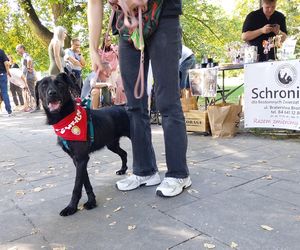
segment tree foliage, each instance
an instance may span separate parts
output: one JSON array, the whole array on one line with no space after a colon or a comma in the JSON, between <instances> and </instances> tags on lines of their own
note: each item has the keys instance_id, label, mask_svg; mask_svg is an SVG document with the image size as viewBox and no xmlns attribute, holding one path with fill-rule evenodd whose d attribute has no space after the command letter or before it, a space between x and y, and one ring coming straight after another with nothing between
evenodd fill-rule
<instances>
[{"instance_id":1,"label":"tree foliage","mask_svg":"<svg viewBox=\"0 0 300 250\"><path fill-rule=\"evenodd\" d=\"M87 4L87 0L0 0L0 28L2 33L0 37L0 47L17 58L15 51L16 44L23 43L36 62L36 69L43 71L47 71L49 63L47 47L49 42L52 37L52 33L54 25L63 25L67 30L70 37L79 37L82 42L84 55L88 60L88 36L86 12ZM246 15L251 11L259 7L259 0L237 0L235 11L231 14L226 13L221 7L212 4L212 1L206 0L184 0L183 3L184 12L181 18L183 37L183 42L194 51L199 63L204 56L212 57L217 61L224 61L226 57L225 45L233 41L241 41L241 34L242 24ZM299 0L290 0L286 1L278 1L278 10L282 11L286 15L289 34L295 36L299 41L300 17ZM110 10L106 2L104 16L106 24L110 13ZM67 40L65 48L69 45L69 40ZM106 25L102 26L106 29Z\"/></svg>"}]
</instances>

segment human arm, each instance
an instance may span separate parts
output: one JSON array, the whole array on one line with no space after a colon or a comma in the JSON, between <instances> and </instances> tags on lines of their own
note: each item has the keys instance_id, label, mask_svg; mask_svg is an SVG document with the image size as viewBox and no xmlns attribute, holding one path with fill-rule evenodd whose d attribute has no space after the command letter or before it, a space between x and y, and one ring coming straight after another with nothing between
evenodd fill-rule
<instances>
[{"instance_id":1,"label":"human arm","mask_svg":"<svg viewBox=\"0 0 300 250\"><path fill-rule=\"evenodd\" d=\"M77 52L77 53L79 57L79 61L81 65L80 64L81 68L84 68L86 64L85 60L83 56L80 51L80 48Z\"/></svg>"},{"instance_id":2,"label":"human arm","mask_svg":"<svg viewBox=\"0 0 300 250\"><path fill-rule=\"evenodd\" d=\"M102 0L88 0L88 16L89 38L89 46L92 64L92 68L95 72L99 72L97 71L102 70L102 66L100 57L98 53L100 35L102 31L103 9L103 5Z\"/></svg>"},{"instance_id":3,"label":"human arm","mask_svg":"<svg viewBox=\"0 0 300 250\"><path fill-rule=\"evenodd\" d=\"M6 70L8 76L11 77L10 70L9 72L10 65L9 61L5 61L4 63Z\"/></svg>"},{"instance_id":4,"label":"human arm","mask_svg":"<svg viewBox=\"0 0 300 250\"><path fill-rule=\"evenodd\" d=\"M26 53L26 67L28 72L32 73L33 71L33 61L31 57Z\"/></svg>"},{"instance_id":5,"label":"human arm","mask_svg":"<svg viewBox=\"0 0 300 250\"><path fill-rule=\"evenodd\" d=\"M81 63L79 62L81 61L76 58L76 55L74 51L70 49L66 49L65 52L64 60L67 61L68 61L74 66L82 67Z\"/></svg>"},{"instance_id":6,"label":"human arm","mask_svg":"<svg viewBox=\"0 0 300 250\"><path fill-rule=\"evenodd\" d=\"M61 60L61 55L60 57L61 51L60 53L61 49L61 46L59 42L57 41L55 41L53 45L53 51L54 59L58 69L59 69L60 72L64 72L64 71Z\"/></svg>"},{"instance_id":7,"label":"human arm","mask_svg":"<svg viewBox=\"0 0 300 250\"><path fill-rule=\"evenodd\" d=\"M269 24L266 25L258 29L251 31L250 30L242 33L242 40L246 42L248 42L256 38L261 35L271 33L269 32L273 32L274 28Z\"/></svg>"}]
</instances>

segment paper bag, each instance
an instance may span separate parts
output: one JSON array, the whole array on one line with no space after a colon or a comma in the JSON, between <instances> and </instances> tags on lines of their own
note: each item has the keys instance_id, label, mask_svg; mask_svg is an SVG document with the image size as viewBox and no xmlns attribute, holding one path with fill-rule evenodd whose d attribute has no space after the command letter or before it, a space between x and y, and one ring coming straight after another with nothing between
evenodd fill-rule
<instances>
[{"instance_id":1,"label":"paper bag","mask_svg":"<svg viewBox=\"0 0 300 250\"><path fill-rule=\"evenodd\" d=\"M182 97L180 98L183 112L188 112L190 110L198 110L197 99L195 96L192 96L190 90L187 90L185 89L181 91L181 95Z\"/></svg>"},{"instance_id":2,"label":"paper bag","mask_svg":"<svg viewBox=\"0 0 300 250\"><path fill-rule=\"evenodd\" d=\"M217 104L213 106L209 106L208 109L208 114L212 137L216 138L218 137L225 138L229 138L235 136L236 133L239 126L240 120L240 115L242 110L242 106L238 104L223 103L221 104Z\"/></svg>"}]
</instances>

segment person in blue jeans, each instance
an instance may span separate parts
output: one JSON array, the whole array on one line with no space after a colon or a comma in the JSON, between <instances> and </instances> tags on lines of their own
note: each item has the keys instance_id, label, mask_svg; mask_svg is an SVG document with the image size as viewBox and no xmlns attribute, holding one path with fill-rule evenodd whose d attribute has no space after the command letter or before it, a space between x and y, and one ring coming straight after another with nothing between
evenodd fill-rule
<instances>
[{"instance_id":1,"label":"person in blue jeans","mask_svg":"<svg viewBox=\"0 0 300 250\"><path fill-rule=\"evenodd\" d=\"M179 61L180 82L180 89L189 89L190 87L188 70L191 69L195 68L196 60L195 56L192 50L187 47L183 45L182 46L182 55Z\"/></svg>"},{"instance_id":2,"label":"person in blue jeans","mask_svg":"<svg viewBox=\"0 0 300 250\"><path fill-rule=\"evenodd\" d=\"M13 115L12 114L12 111L8 94L8 86L7 75L11 76L10 75L9 68L9 60L7 56L3 50L1 48L0 50L0 87L2 95L3 100L5 104L5 108L9 116Z\"/></svg>"},{"instance_id":3,"label":"person in blue jeans","mask_svg":"<svg viewBox=\"0 0 300 250\"><path fill-rule=\"evenodd\" d=\"M191 185L191 181L186 159L187 143L187 138L185 122L180 102L179 87L179 59L181 56L182 47L181 38L181 29L179 20L179 16L182 12L182 4L181 0L164 1L157 29L145 43L145 58L144 63L145 75L147 75L150 59L155 81L155 96L158 109L162 116L162 126L164 134L166 162L168 169L162 182L158 173L155 154L152 143L150 121L148 109L147 83L145 79L145 91L143 96L140 100L134 97L134 86L138 75L140 62L140 51L135 49L134 45L130 42L121 38L119 40L119 63L127 100L127 109L130 120L130 126L133 156L133 174L126 178L116 182L117 188L122 191L126 191L135 189L143 185L150 186L161 184L156 189L156 194L160 196L171 197L180 194L183 190ZM89 36L92 65L94 72L102 68L101 61L98 52L102 20L102 1L98 0L88 0L88 9Z\"/></svg>"}]
</instances>

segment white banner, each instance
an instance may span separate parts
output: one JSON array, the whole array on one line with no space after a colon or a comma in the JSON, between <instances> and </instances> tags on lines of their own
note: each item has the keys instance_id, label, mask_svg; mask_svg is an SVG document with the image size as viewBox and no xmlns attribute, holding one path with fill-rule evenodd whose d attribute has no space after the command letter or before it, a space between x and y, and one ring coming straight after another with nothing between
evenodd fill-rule
<instances>
[{"instance_id":1,"label":"white banner","mask_svg":"<svg viewBox=\"0 0 300 250\"><path fill-rule=\"evenodd\" d=\"M245 96L244 110L245 118L245 127L278 128L296 130L300 130L300 64L299 60L292 60L290 61L279 61L248 64L245 65L245 74L244 78L245 84L244 90Z\"/></svg>"}]
</instances>

